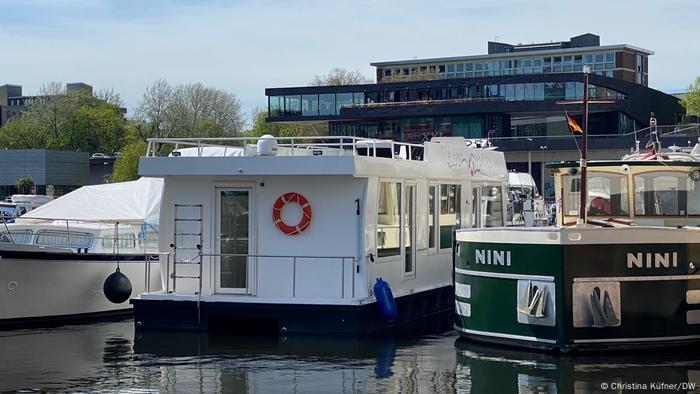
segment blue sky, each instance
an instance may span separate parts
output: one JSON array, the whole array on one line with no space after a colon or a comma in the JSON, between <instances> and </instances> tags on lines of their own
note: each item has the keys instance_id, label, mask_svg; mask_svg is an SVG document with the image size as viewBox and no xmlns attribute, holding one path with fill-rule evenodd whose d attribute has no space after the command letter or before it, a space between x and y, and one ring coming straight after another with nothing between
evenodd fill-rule
<instances>
[{"instance_id":1,"label":"blue sky","mask_svg":"<svg viewBox=\"0 0 700 394\"><path fill-rule=\"evenodd\" d=\"M240 99L246 114L266 104L264 88L305 85L317 74L323 74L335 66L357 69L372 79L375 73L369 62L429 57L455 56L485 53L487 40L520 43L556 41L589 32L600 35L602 45L624 43L656 51L650 59L650 86L668 92L683 91L700 73L700 27L697 22L698 4L697 0L633 1L545 1L537 0L441 1L293 1L75 0L0 0L0 34L1 40L0 83L22 84L25 94L33 94L46 81L87 82L98 88L113 88L120 93L130 111L137 105L146 87L161 77L171 83L199 82L235 93Z\"/></svg>"}]
</instances>

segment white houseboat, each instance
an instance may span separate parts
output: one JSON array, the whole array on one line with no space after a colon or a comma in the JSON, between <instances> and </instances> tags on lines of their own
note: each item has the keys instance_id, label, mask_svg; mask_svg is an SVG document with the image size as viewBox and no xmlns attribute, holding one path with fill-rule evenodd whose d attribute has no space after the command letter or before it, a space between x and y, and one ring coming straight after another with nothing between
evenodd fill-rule
<instances>
[{"instance_id":1,"label":"white houseboat","mask_svg":"<svg viewBox=\"0 0 700 394\"><path fill-rule=\"evenodd\" d=\"M504 225L507 174L503 153L467 147L463 138L441 138L419 145L346 137L305 137L281 139L265 136L258 139L151 139L146 157L141 158L139 171L143 176L164 178L160 249L170 257L160 259L166 286L164 291L144 293L132 300L137 330L236 330L241 328L287 334L361 335L453 309L452 245L455 228Z\"/></svg>"},{"instance_id":2,"label":"white houseboat","mask_svg":"<svg viewBox=\"0 0 700 394\"><path fill-rule=\"evenodd\" d=\"M15 223L0 222L0 327L14 327L77 320L82 320L131 312L131 305L127 302L111 303L104 292L105 280L118 269L130 282L132 295L148 290L162 289L157 252L158 224L162 179L144 178L137 181L84 187L39 207L17 219ZM123 297L125 302L129 295L125 293ZM156 261L152 264L147 264L151 259Z\"/></svg>"}]
</instances>

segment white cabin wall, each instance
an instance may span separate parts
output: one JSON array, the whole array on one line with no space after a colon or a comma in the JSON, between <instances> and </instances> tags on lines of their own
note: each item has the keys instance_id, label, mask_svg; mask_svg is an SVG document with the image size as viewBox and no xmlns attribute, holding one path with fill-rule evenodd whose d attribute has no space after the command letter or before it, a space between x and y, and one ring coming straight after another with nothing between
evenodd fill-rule
<instances>
[{"instance_id":1,"label":"white cabin wall","mask_svg":"<svg viewBox=\"0 0 700 394\"><path fill-rule=\"evenodd\" d=\"M313 176L213 177L196 176L192 177L166 177L164 195L161 211L161 226L160 249L164 252L171 252L170 244L173 237L173 204L204 204L204 253L216 253L216 200L215 187L235 187L239 185L253 186L254 247L248 253L259 255L288 256L344 256L357 258L361 250L360 239L363 205L366 179L347 176ZM346 259L343 272L340 259L312 259L296 258L296 274L292 258L260 258L250 263L257 264L256 270L251 267L249 278L250 293L261 298L291 298L321 298L336 299L343 295L348 300L352 294L352 275L355 275L355 296L366 295L364 282L353 270L352 259ZM297 235L286 235L276 228L272 218L272 210L276 199L288 192L296 192L307 198L312 209L312 224L303 232ZM213 294L216 273L211 264L214 258L205 258L202 295ZM177 285L178 292L194 293L197 280L179 279ZM283 213L283 220L287 215L300 217L299 206L290 203ZM198 267L180 265L177 273L195 274ZM360 199L361 216L356 213L356 199ZM340 287L344 275L345 283ZM297 285L292 284L295 276ZM289 225L294 221L287 219Z\"/></svg>"},{"instance_id":2,"label":"white cabin wall","mask_svg":"<svg viewBox=\"0 0 700 394\"><path fill-rule=\"evenodd\" d=\"M365 183L365 179L346 176L270 176L263 179L265 187L258 186L257 200L258 204L258 248L257 253L261 255L358 257L359 245L359 236L362 216L357 215L355 199L359 199L362 205ZM343 266L341 259L297 259L296 288L292 289L293 264L291 259L264 259L259 261L259 284L256 294L261 297L290 297L293 289L297 298L350 298L352 293L351 276L355 275L356 290L359 280L353 270L352 259L346 259L344 265L344 273L340 270ZM307 198L312 209L312 224L303 232L297 235L287 235L278 230L272 221L272 209L276 199L288 192L297 192ZM345 279L344 295L341 291L341 281L344 275ZM298 209L296 205L292 203L291 209Z\"/></svg>"}]
</instances>

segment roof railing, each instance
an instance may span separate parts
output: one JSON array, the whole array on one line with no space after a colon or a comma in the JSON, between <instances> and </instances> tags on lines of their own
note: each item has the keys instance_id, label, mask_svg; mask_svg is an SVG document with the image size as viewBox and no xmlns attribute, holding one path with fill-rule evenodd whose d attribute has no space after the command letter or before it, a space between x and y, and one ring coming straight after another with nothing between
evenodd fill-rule
<instances>
[{"instance_id":1,"label":"roof railing","mask_svg":"<svg viewBox=\"0 0 700 394\"><path fill-rule=\"evenodd\" d=\"M322 155L332 151L337 155L343 155L383 157L380 150L390 148L394 159L415 160L422 157L423 145L411 143L398 142L391 140L376 139L346 136L298 136L294 137L273 137L277 142L278 148L287 148L285 156L303 156ZM197 148L197 157L202 157L206 148L254 148L262 136L254 137L173 138L148 138L146 157L168 156L173 152L185 148ZM358 149L367 150L362 154L358 154ZM244 156L251 156L249 153Z\"/></svg>"}]
</instances>

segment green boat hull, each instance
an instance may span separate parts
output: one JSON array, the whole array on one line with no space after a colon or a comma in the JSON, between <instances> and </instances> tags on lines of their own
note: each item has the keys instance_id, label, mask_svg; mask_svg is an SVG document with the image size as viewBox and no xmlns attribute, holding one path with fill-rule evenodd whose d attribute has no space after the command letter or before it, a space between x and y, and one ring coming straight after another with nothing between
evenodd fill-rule
<instances>
[{"instance_id":1,"label":"green boat hull","mask_svg":"<svg viewBox=\"0 0 700 394\"><path fill-rule=\"evenodd\" d=\"M700 264L700 232L696 230L652 228L623 232L619 229L548 229L538 230L496 229L484 232L468 231L457 234L459 248L455 270L456 309L458 318L455 327L463 337L486 342L566 351L575 350L605 350L619 348L653 347L700 342L700 272L696 273L694 268Z\"/></svg>"}]
</instances>

